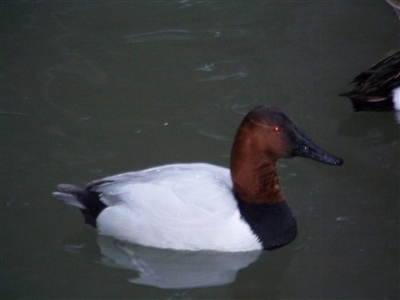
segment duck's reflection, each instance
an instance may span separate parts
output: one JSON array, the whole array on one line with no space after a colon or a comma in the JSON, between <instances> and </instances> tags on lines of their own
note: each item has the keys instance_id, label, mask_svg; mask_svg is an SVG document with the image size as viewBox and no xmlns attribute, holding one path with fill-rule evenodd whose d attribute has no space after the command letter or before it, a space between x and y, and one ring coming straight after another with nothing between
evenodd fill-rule
<instances>
[{"instance_id":1,"label":"duck's reflection","mask_svg":"<svg viewBox=\"0 0 400 300\"><path fill-rule=\"evenodd\" d=\"M224 252L198 251L179 251L151 248L121 242L109 237L102 236L98 236L98 242L102 255L102 263L108 266L134 270L138 272L138 277L128 279L133 283L157 287L166 289L191 288L224 285L234 282L238 271L248 266L259 258L261 251L241 252L230 253Z\"/></svg>"}]
</instances>

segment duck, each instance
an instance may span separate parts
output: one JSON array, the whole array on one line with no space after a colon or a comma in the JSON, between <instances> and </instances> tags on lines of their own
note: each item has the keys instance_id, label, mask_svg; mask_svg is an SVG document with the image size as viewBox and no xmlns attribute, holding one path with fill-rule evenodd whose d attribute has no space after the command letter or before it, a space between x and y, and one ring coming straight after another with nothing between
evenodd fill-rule
<instances>
[{"instance_id":1,"label":"duck","mask_svg":"<svg viewBox=\"0 0 400 300\"><path fill-rule=\"evenodd\" d=\"M339 96L348 97L352 102L354 111L400 111L400 49L392 51L385 57L373 65L367 70L362 72L349 83L354 85L354 87L351 91L339 94Z\"/></svg>"},{"instance_id":2,"label":"duck","mask_svg":"<svg viewBox=\"0 0 400 300\"><path fill-rule=\"evenodd\" d=\"M229 168L202 162L170 164L111 176L91 182L82 188L72 184L59 184L52 195L62 203L79 208L87 224L97 229L99 234L111 237L116 240L149 247L188 251L202 251L239 252L276 249L292 242L297 234L297 227L294 215L284 198L280 186L277 171L277 162L279 158L305 157L329 165L342 165L343 160L328 153L314 144L285 113L276 108L267 106L256 106L248 112L239 126L235 135L231 151Z\"/></svg>"}]
</instances>

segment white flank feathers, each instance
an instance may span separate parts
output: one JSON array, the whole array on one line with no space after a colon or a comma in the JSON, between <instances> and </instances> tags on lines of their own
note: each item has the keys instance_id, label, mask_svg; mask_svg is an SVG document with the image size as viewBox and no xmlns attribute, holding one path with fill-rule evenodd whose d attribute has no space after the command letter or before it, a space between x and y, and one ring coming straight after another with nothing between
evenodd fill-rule
<instances>
[{"instance_id":1,"label":"white flank feathers","mask_svg":"<svg viewBox=\"0 0 400 300\"><path fill-rule=\"evenodd\" d=\"M94 190L101 193L101 199L108 207L97 217L97 226L100 234L111 236L129 242L153 247L183 250L210 250L230 252L247 251L262 249L262 245L247 223L242 219L235 199L232 192L232 183L229 169L207 164L196 163L168 165L136 172L127 173L109 177L104 179L114 181L95 186Z\"/></svg>"}]
</instances>

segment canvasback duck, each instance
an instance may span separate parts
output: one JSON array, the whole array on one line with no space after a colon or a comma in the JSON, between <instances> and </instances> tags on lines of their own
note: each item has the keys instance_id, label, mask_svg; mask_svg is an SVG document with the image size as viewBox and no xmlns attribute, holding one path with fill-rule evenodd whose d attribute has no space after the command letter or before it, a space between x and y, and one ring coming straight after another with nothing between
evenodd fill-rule
<instances>
[{"instance_id":1,"label":"canvasback duck","mask_svg":"<svg viewBox=\"0 0 400 300\"><path fill-rule=\"evenodd\" d=\"M100 234L114 237L115 239L146 246L182 250L207 250L233 252L278 248L294 240L297 232L295 219L281 192L276 167L278 159L299 156L307 157L326 164L341 165L343 161L318 148L295 124L286 114L274 108L258 105L247 114L238 128L232 147L230 161L230 169L205 163L173 164L108 177L91 182L84 189L68 184L60 184L52 195L62 202L80 208L86 223L96 228Z\"/></svg>"},{"instance_id":2,"label":"canvasback duck","mask_svg":"<svg viewBox=\"0 0 400 300\"><path fill-rule=\"evenodd\" d=\"M351 83L354 84L354 89L348 92L339 94L339 96L348 97L352 102L354 111L383 111L400 110L400 50L393 51L387 56L373 65L367 70L355 77Z\"/></svg>"}]
</instances>

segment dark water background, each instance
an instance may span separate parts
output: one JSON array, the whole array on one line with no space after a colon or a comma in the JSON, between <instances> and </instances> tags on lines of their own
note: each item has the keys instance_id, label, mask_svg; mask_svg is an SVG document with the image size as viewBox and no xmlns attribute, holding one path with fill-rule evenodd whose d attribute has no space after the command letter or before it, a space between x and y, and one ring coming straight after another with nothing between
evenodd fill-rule
<instances>
[{"instance_id":1,"label":"dark water background","mask_svg":"<svg viewBox=\"0 0 400 300\"><path fill-rule=\"evenodd\" d=\"M250 298L333 299L397 299L399 295L399 129L393 113L352 113L349 101L336 95L349 89L347 83L356 75L399 46L400 22L385 1L93 1L83 2L3 1L1 5L2 72L1 77L1 299L87 299L91 298L136 299L195 299L199 298L240 299ZM281 249L252 257L199 255L195 257L165 252L153 254L152 249L123 248L126 262L118 264L107 256L107 241L104 245L92 229L84 225L79 211L62 206L49 195L60 181L80 184L109 175L167 163L201 161L227 166L233 135L244 114L256 104L274 105L287 112L318 145L346 161L342 167L327 166L302 158L281 161L279 171L286 200L296 215L300 232L295 242ZM215 275L214 286L209 283L197 288L179 287L183 280L203 278L193 270L206 278ZM153 278L154 273L165 285L132 283L137 276ZM146 262L136 271L129 269L129 263ZM171 264L170 254L177 263Z\"/></svg>"}]
</instances>

